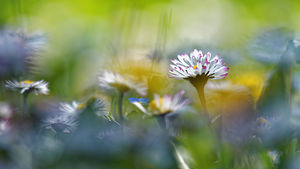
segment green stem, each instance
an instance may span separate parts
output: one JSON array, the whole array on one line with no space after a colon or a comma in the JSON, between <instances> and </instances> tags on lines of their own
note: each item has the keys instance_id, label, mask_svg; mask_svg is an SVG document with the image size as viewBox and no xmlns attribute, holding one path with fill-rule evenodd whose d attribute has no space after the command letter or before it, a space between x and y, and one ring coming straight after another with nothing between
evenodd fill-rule
<instances>
[{"instance_id":1,"label":"green stem","mask_svg":"<svg viewBox=\"0 0 300 169\"><path fill-rule=\"evenodd\" d=\"M124 119L122 109L123 100L124 94L123 92L120 92L118 100L118 106L119 120L120 125L123 127L124 121Z\"/></svg>"},{"instance_id":2,"label":"green stem","mask_svg":"<svg viewBox=\"0 0 300 169\"><path fill-rule=\"evenodd\" d=\"M203 83L201 83L196 87L200 100L203 110L204 113L207 118L207 119L209 123L210 126L211 124L211 118L208 112L206 101L204 93L204 88L205 84Z\"/></svg>"},{"instance_id":3,"label":"green stem","mask_svg":"<svg viewBox=\"0 0 300 169\"><path fill-rule=\"evenodd\" d=\"M111 98L111 113L115 118L117 116L115 110L115 99L113 95Z\"/></svg>"},{"instance_id":4,"label":"green stem","mask_svg":"<svg viewBox=\"0 0 300 169\"><path fill-rule=\"evenodd\" d=\"M23 96L23 100L22 111L23 115L27 114L27 100L28 94L26 91Z\"/></svg>"},{"instance_id":5,"label":"green stem","mask_svg":"<svg viewBox=\"0 0 300 169\"><path fill-rule=\"evenodd\" d=\"M190 77L185 80L191 81L190 82L196 89L198 93L203 110L204 113L207 118L208 122L211 128L211 118L208 112L206 101L204 93L204 88L206 84L209 79L209 76L206 74L200 74L202 75L198 75L195 77Z\"/></svg>"},{"instance_id":6,"label":"green stem","mask_svg":"<svg viewBox=\"0 0 300 169\"><path fill-rule=\"evenodd\" d=\"M216 157L221 158L220 150L221 150L222 143L220 139L222 137L219 137L214 128L212 124L212 121L209 113L208 110L206 102L204 88L209 78L206 73L195 77L188 78L187 80L189 80L196 89L199 96L203 111L207 119L208 123L208 125L213 135L216 139L214 139L217 151L214 153L216 153Z\"/></svg>"},{"instance_id":7,"label":"green stem","mask_svg":"<svg viewBox=\"0 0 300 169\"><path fill-rule=\"evenodd\" d=\"M223 140L223 116L221 113L221 116L219 118L219 139L221 143Z\"/></svg>"},{"instance_id":8,"label":"green stem","mask_svg":"<svg viewBox=\"0 0 300 169\"><path fill-rule=\"evenodd\" d=\"M157 115L156 117L158 122L160 126L163 130L167 130L166 121L166 114L160 114L162 115Z\"/></svg>"}]
</instances>

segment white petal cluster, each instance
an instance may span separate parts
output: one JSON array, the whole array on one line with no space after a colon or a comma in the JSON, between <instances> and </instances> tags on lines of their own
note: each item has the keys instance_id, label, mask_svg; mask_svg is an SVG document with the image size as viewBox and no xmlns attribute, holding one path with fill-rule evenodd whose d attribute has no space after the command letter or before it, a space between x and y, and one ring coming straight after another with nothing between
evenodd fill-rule
<instances>
[{"instance_id":1,"label":"white petal cluster","mask_svg":"<svg viewBox=\"0 0 300 169\"><path fill-rule=\"evenodd\" d=\"M78 111L84 107L85 105L84 103L80 104L78 102L74 101L70 104L71 103L60 103L59 110L64 113L66 113L70 115L76 115Z\"/></svg>"},{"instance_id":2,"label":"white petal cluster","mask_svg":"<svg viewBox=\"0 0 300 169\"><path fill-rule=\"evenodd\" d=\"M71 103L66 103L64 102L59 104L58 110L59 112L53 115L46 118L43 122L44 125L43 126L47 129L51 129L55 131L56 132L60 132L69 133L74 130L77 126L78 125L77 120L80 110L85 107L85 104L79 104L78 102L74 101Z\"/></svg>"},{"instance_id":3,"label":"white petal cluster","mask_svg":"<svg viewBox=\"0 0 300 169\"><path fill-rule=\"evenodd\" d=\"M58 115L46 118L47 119L43 121L45 129L51 129L55 131L57 133L61 133L61 132L65 133L69 133L74 130L77 126L78 124L75 117L73 116L63 114L59 114L61 115Z\"/></svg>"},{"instance_id":4,"label":"white petal cluster","mask_svg":"<svg viewBox=\"0 0 300 169\"><path fill-rule=\"evenodd\" d=\"M158 115L171 113L176 111L182 108L188 104L190 100L186 99L182 101L182 97L184 93L184 91L180 91L173 97L167 94L162 97L156 94L154 95L154 99L150 104L148 110L146 110L140 102L134 102L132 103L143 112L147 114Z\"/></svg>"},{"instance_id":5,"label":"white petal cluster","mask_svg":"<svg viewBox=\"0 0 300 169\"><path fill-rule=\"evenodd\" d=\"M212 79L222 79L226 77L228 73L227 72L230 68L226 67L221 57L217 56L213 57L212 58L211 53L208 52L207 54L203 55L202 51L199 50L199 51L195 49L194 51L190 53L190 55L185 54L176 56L178 59L171 60L173 64L170 65L169 73L169 77L174 78L183 79L191 77L195 77L198 75L204 75Z\"/></svg>"},{"instance_id":6,"label":"white petal cluster","mask_svg":"<svg viewBox=\"0 0 300 169\"><path fill-rule=\"evenodd\" d=\"M32 92L36 94L34 95L43 94L47 95L49 93L48 84L48 83L42 80L40 81L32 81L26 80L24 81L19 81L21 82L15 81L6 81L6 87L13 90L20 91L21 94L27 94Z\"/></svg>"},{"instance_id":7,"label":"white petal cluster","mask_svg":"<svg viewBox=\"0 0 300 169\"><path fill-rule=\"evenodd\" d=\"M99 80L99 85L106 90L117 89L123 92L128 92L126 91L132 90L143 96L146 95L147 91L147 87L144 86L146 85L139 83L135 83L132 79L126 78L118 74L106 71L106 72L103 73L103 76L101 76L97 79Z\"/></svg>"}]
</instances>

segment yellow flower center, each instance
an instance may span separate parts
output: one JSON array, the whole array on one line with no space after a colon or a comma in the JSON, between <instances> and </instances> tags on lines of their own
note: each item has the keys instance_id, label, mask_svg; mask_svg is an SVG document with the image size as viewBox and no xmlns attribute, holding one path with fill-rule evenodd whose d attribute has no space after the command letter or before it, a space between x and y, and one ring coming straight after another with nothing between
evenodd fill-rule
<instances>
[{"instance_id":1,"label":"yellow flower center","mask_svg":"<svg viewBox=\"0 0 300 169\"><path fill-rule=\"evenodd\" d=\"M163 102L163 98L160 97L159 100L159 105L156 104L156 100L155 99L151 101L149 105L151 109L156 110L160 110L160 108Z\"/></svg>"},{"instance_id":2,"label":"yellow flower center","mask_svg":"<svg viewBox=\"0 0 300 169\"><path fill-rule=\"evenodd\" d=\"M193 69L196 69L197 67L197 65L193 66Z\"/></svg>"},{"instance_id":3,"label":"yellow flower center","mask_svg":"<svg viewBox=\"0 0 300 169\"><path fill-rule=\"evenodd\" d=\"M82 103L83 104L79 104L77 107L78 111L79 110L85 107L86 104Z\"/></svg>"},{"instance_id":4,"label":"yellow flower center","mask_svg":"<svg viewBox=\"0 0 300 169\"><path fill-rule=\"evenodd\" d=\"M30 84L34 83L34 81L26 80L24 80L24 81L18 83L21 84L23 82L23 83Z\"/></svg>"},{"instance_id":5,"label":"yellow flower center","mask_svg":"<svg viewBox=\"0 0 300 169\"><path fill-rule=\"evenodd\" d=\"M263 117L259 117L258 119L257 117L256 124L256 125L261 126L263 126L268 125L268 121L264 118Z\"/></svg>"}]
</instances>

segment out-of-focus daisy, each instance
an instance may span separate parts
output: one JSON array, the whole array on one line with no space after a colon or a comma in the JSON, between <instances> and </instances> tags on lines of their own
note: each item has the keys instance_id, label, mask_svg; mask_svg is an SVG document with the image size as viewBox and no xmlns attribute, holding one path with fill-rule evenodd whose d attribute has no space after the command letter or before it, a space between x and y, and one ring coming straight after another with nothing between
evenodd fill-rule
<instances>
[{"instance_id":1,"label":"out-of-focus daisy","mask_svg":"<svg viewBox=\"0 0 300 169\"><path fill-rule=\"evenodd\" d=\"M134 78L137 82L141 82L146 81L147 83L148 92L151 93L161 93L164 88L168 87L169 83L171 79L166 79L164 73L166 68L163 62L153 62L153 59L147 58L144 57L149 54L149 50L148 52L142 53L138 56L135 56L135 54L131 54L126 53L126 56L121 55L118 59L121 64L122 62L122 67L117 64L110 63L110 69L115 71L118 72L122 72L122 76L126 75L127 76L134 77ZM131 56L129 57L125 57L129 55Z\"/></svg>"},{"instance_id":2,"label":"out-of-focus daisy","mask_svg":"<svg viewBox=\"0 0 300 169\"><path fill-rule=\"evenodd\" d=\"M12 115L13 111L10 105L4 102L0 102L0 134L6 133L6 132L10 130L10 126L11 127L9 122L10 118Z\"/></svg>"},{"instance_id":3,"label":"out-of-focus daisy","mask_svg":"<svg viewBox=\"0 0 300 169\"><path fill-rule=\"evenodd\" d=\"M6 30L0 30L0 77L4 77L13 76L19 75L26 71L27 66L27 62L33 63L32 61L34 60L33 56L37 55L44 48L46 40L44 36L40 34L29 35L21 32Z\"/></svg>"},{"instance_id":4,"label":"out-of-focus daisy","mask_svg":"<svg viewBox=\"0 0 300 169\"><path fill-rule=\"evenodd\" d=\"M207 54L203 55L202 51L195 50L188 55L186 54L176 56L178 59L171 60L173 64L170 65L169 73L169 77L171 78L184 79L190 81L192 85L196 88L203 108L203 110L207 117L209 124L211 123L210 116L207 109L206 102L204 94L204 87L209 79L222 79L226 77L228 73L229 68L226 66L221 57L217 56L211 58L211 53L208 52Z\"/></svg>"},{"instance_id":5,"label":"out-of-focus daisy","mask_svg":"<svg viewBox=\"0 0 300 169\"><path fill-rule=\"evenodd\" d=\"M203 55L202 52L195 49L194 51L190 53L190 55L185 54L176 56L178 59L171 60L173 64L170 65L169 76L169 77L173 78L184 79L192 80L194 78L205 80L212 79L222 79L226 77L228 73L227 72L230 68L226 67L221 57L217 56L213 57L212 58L211 53L208 52L207 54Z\"/></svg>"},{"instance_id":6,"label":"out-of-focus daisy","mask_svg":"<svg viewBox=\"0 0 300 169\"><path fill-rule=\"evenodd\" d=\"M124 118L122 110L123 108L123 98L125 93L131 90L134 91L143 96L146 95L147 91L147 87L144 85L140 83L136 83L130 78L126 78L118 74L115 74L111 72L107 72L107 71L102 74L104 75L99 77L99 85L103 88L107 90L116 89L119 91L118 104L119 124L123 127Z\"/></svg>"},{"instance_id":7,"label":"out-of-focus daisy","mask_svg":"<svg viewBox=\"0 0 300 169\"><path fill-rule=\"evenodd\" d=\"M184 91L180 91L173 97L167 94L162 97L156 94L154 95L154 99L149 103L149 107L148 110L145 109L143 105L139 102L134 102L132 103L143 112L149 115L163 115L171 113L176 111L182 108L188 104L189 102L189 100L188 99L182 100L182 97L184 93Z\"/></svg>"},{"instance_id":8,"label":"out-of-focus daisy","mask_svg":"<svg viewBox=\"0 0 300 169\"><path fill-rule=\"evenodd\" d=\"M55 131L57 133L69 133L74 130L77 126L77 122L75 117L73 116L68 115L64 114L60 114L55 116L49 117L45 120L42 122L44 123L43 126L47 129L51 129Z\"/></svg>"},{"instance_id":9,"label":"out-of-focus daisy","mask_svg":"<svg viewBox=\"0 0 300 169\"><path fill-rule=\"evenodd\" d=\"M33 92L36 95L43 94L47 95L49 93L48 84L48 83L42 80L40 81L34 81L26 80L18 82L19 81L8 81L10 80L6 81L6 87L12 90L19 91L22 95L23 93L23 106L22 111L25 115L27 111L27 96L31 93Z\"/></svg>"},{"instance_id":10,"label":"out-of-focus daisy","mask_svg":"<svg viewBox=\"0 0 300 169\"><path fill-rule=\"evenodd\" d=\"M103 100L92 98L94 99L90 99L87 104L88 105L90 110L94 112L95 112L96 115L103 117L106 119L106 118L109 114L107 110L105 102Z\"/></svg>"},{"instance_id":11,"label":"out-of-focus daisy","mask_svg":"<svg viewBox=\"0 0 300 169\"><path fill-rule=\"evenodd\" d=\"M2 119L6 119L10 117L12 115L13 111L9 104L8 104L4 102L0 102L0 118Z\"/></svg>"},{"instance_id":12,"label":"out-of-focus daisy","mask_svg":"<svg viewBox=\"0 0 300 169\"><path fill-rule=\"evenodd\" d=\"M13 110L11 106L5 102L0 102L0 134L2 134L7 133L10 129L11 128L10 121L9 123L11 117L13 113Z\"/></svg>"},{"instance_id":13,"label":"out-of-focus daisy","mask_svg":"<svg viewBox=\"0 0 300 169\"><path fill-rule=\"evenodd\" d=\"M147 91L147 87L145 87L145 85L138 83L133 82L133 80L122 76L119 74L117 74L110 72L105 71L103 75L98 78L99 80L99 85L103 88L107 90L116 89L123 93L128 92L126 91L132 90L143 96L146 95Z\"/></svg>"},{"instance_id":14,"label":"out-of-focus daisy","mask_svg":"<svg viewBox=\"0 0 300 169\"><path fill-rule=\"evenodd\" d=\"M79 104L78 102L74 101L70 104L71 103L60 103L59 110L70 115L76 115L78 112L79 111L85 107L87 105L84 103Z\"/></svg>"},{"instance_id":15,"label":"out-of-focus daisy","mask_svg":"<svg viewBox=\"0 0 300 169\"><path fill-rule=\"evenodd\" d=\"M35 81L25 80L23 81L19 81L21 82L15 81L6 81L6 87L13 90L20 91L20 93L26 95L32 92L36 95L41 94L45 94L46 96L49 92L48 85L48 83L42 80L40 81Z\"/></svg>"},{"instance_id":16,"label":"out-of-focus daisy","mask_svg":"<svg viewBox=\"0 0 300 169\"><path fill-rule=\"evenodd\" d=\"M7 119L5 120L0 120L0 135L8 132L9 131L11 126L9 124L9 120Z\"/></svg>"},{"instance_id":17,"label":"out-of-focus daisy","mask_svg":"<svg viewBox=\"0 0 300 169\"><path fill-rule=\"evenodd\" d=\"M184 93L184 91L180 91L173 97L167 94L162 97L156 94L155 93L154 98L149 104L149 106L147 110L140 102L136 102L138 101L131 103L133 104L139 109L143 112L148 115L152 115L156 117L161 127L165 129L167 127L166 120L166 115L177 111L183 108L189 103L189 100L188 99L182 100L182 97Z\"/></svg>"}]
</instances>

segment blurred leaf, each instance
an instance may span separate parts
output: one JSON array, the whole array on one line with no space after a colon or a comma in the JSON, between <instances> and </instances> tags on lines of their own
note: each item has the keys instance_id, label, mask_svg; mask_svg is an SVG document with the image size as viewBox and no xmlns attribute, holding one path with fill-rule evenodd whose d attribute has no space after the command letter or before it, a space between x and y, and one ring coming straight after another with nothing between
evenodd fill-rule
<instances>
[{"instance_id":1,"label":"blurred leaf","mask_svg":"<svg viewBox=\"0 0 300 169\"><path fill-rule=\"evenodd\" d=\"M294 60L294 56L298 49L299 48L294 45L293 41L289 41L289 42L285 51L282 55L279 62L274 71L269 78L266 83L261 96L258 101L257 108L261 114L268 116L276 115L284 113L285 114L289 114L291 110L291 92L292 78L291 80L292 72L292 65Z\"/></svg>"},{"instance_id":2,"label":"blurred leaf","mask_svg":"<svg viewBox=\"0 0 300 169\"><path fill-rule=\"evenodd\" d=\"M289 40L293 38L291 32L287 30L285 30L281 28L276 28L278 29L273 29L266 31L261 32L254 38L253 39L248 46L248 49L251 55L252 56L259 61L268 64L273 63L273 64L278 62L280 58L280 55L284 52L286 48L286 44L287 44Z\"/></svg>"}]
</instances>

